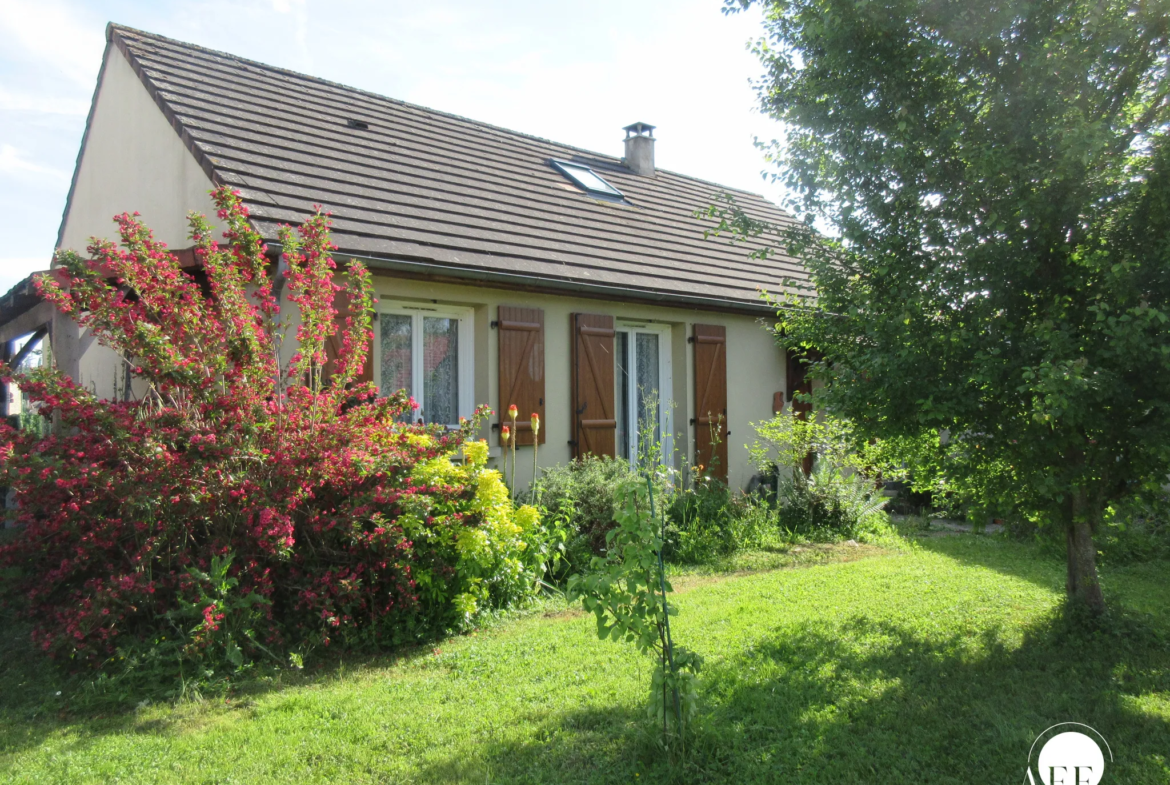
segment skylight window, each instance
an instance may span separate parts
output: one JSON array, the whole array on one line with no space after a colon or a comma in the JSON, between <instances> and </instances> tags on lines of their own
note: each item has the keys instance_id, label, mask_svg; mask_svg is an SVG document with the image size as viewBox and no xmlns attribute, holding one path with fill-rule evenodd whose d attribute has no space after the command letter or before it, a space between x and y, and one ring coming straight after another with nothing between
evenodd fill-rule
<instances>
[{"instance_id":1,"label":"skylight window","mask_svg":"<svg viewBox=\"0 0 1170 785\"><path fill-rule=\"evenodd\" d=\"M553 159L551 162L555 168L563 174L584 191L595 196L601 196L616 199L624 199L623 194L586 166Z\"/></svg>"}]
</instances>

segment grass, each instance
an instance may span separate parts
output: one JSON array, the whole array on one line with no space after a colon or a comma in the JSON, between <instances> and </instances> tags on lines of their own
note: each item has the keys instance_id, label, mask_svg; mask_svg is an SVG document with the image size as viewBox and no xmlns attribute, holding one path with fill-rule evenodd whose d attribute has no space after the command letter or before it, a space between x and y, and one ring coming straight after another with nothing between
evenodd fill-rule
<instances>
[{"instance_id":1,"label":"grass","mask_svg":"<svg viewBox=\"0 0 1170 785\"><path fill-rule=\"evenodd\" d=\"M1093 632L1061 613L1063 565L1031 548L996 538L965 535L922 539L906 549L818 548L804 561L791 555L754 555L723 566L733 573L679 575L676 638L706 656L701 713L687 752L671 757L659 752L644 710L650 664L625 645L596 641L593 620L573 610L550 607L401 658L360 662L243 691L231 699L153 706L110 716L57 716L50 697L32 703L0 698L0 778L13 782L490 782L546 783L767 782L1019 782L1033 737L1053 723L1072 720L1090 723L1108 739L1116 756L1105 782L1170 783L1170 591L1166 561L1112 569L1104 575L1114 618Z\"/></svg>"}]
</instances>

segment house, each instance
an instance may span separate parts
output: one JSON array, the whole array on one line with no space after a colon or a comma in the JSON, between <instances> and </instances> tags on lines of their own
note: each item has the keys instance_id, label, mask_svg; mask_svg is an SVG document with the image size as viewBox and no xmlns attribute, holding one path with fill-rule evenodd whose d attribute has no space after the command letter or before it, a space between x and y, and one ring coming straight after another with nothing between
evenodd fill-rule
<instances>
[{"instance_id":1,"label":"house","mask_svg":"<svg viewBox=\"0 0 1170 785\"><path fill-rule=\"evenodd\" d=\"M588 453L637 458L639 430L656 430L671 461L708 465L739 488L753 475L744 444L751 439L750 423L768 418L794 378L773 338L760 323L772 313L759 298L758 287L779 292L787 279L808 279L801 263L781 254L752 260L753 244L706 237L696 213L727 192L751 215L781 224L793 219L763 197L655 168L653 126L638 122L625 128L624 156L593 153L112 24L58 239L58 247L83 251L90 237L113 235L112 215L135 210L171 249L187 247L185 214L192 209L214 217L208 191L223 183L240 190L259 231L275 244L278 224L301 220L318 202L333 212L338 259L360 259L373 270L379 302L370 377L384 390L407 388L420 403L424 419L452 424L482 402L501 412L514 402L521 412L520 447L532 444L528 413L541 413L540 462L549 466ZM11 358L16 337L47 332L56 365L105 397L129 390L125 365L64 315L52 313L25 284L0 302L0 343ZM499 414L486 435L498 454Z\"/></svg>"}]
</instances>

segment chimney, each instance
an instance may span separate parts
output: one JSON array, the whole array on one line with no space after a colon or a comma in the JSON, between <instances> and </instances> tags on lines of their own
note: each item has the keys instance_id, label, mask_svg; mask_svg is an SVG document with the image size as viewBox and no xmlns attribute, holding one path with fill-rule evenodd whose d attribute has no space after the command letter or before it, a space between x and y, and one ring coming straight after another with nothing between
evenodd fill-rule
<instances>
[{"instance_id":1,"label":"chimney","mask_svg":"<svg viewBox=\"0 0 1170 785\"><path fill-rule=\"evenodd\" d=\"M624 163L637 174L644 175L653 175L655 171L654 156L654 146L655 140L653 133L655 126L641 122L637 122L623 128L626 132Z\"/></svg>"}]
</instances>

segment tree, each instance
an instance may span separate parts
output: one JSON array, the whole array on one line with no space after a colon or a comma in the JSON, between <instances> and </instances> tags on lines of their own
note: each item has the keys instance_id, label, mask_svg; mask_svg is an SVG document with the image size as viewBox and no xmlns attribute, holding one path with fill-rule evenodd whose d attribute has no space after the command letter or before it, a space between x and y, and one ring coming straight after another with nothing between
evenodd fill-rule
<instances>
[{"instance_id":1,"label":"tree","mask_svg":"<svg viewBox=\"0 0 1170 785\"><path fill-rule=\"evenodd\" d=\"M785 125L785 138L769 151L803 221L797 228L764 227L729 203L714 211L723 230L776 234L777 244L806 257L816 291L792 290L779 299L778 335L787 348L815 347L824 353L812 372L828 381L821 404L852 419L862 436L907 440L929 439L952 458L947 470L966 474L1035 518L1065 527L1068 552L1068 593L1098 611L1104 608L1091 535L1112 503L1164 484L1170 464L1170 185L1168 4L1163 0L1026 0L998 5L944 0L724 0L727 13L762 5L766 35L754 48L767 72L757 88L763 110ZM813 223L833 227L828 239L813 234Z\"/></svg>"}]
</instances>

